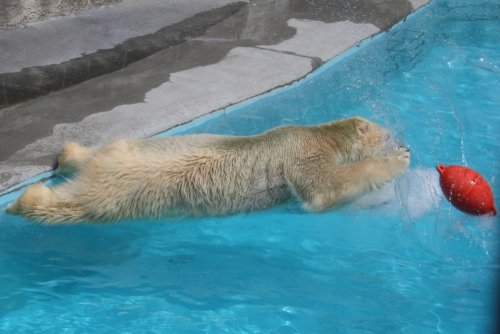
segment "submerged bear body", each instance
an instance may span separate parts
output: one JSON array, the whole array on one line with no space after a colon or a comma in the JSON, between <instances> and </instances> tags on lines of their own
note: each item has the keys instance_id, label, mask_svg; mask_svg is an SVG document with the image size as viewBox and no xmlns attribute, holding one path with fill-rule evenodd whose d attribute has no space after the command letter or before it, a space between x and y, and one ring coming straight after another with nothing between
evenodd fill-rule
<instances>
[{"instance_id":1,"label":"submerged bear body","mask_svg":"<svg viewBox=\"0 0 500 334\"><path fill-rule=\"evenodd\" d=\"M23 215L33 220L48 223L64 223L114 221L132 218L160 218L165 217L219 215L263 209L283 202L295 195L303 201L306 209L313 211L329 208L380 186L408 168L409 152L400 148L390 148L388 132L377 125L358 117L314 126L291 126L276 128L255 136L188 135L154 139L127 139L111 142L97 149L86 148L74 143L67 144L59 158L58 174L74 174L73 178L51 189L40 183L30 186L24 194L7 208L8 213Z\"/></svg>"}]
</instances>

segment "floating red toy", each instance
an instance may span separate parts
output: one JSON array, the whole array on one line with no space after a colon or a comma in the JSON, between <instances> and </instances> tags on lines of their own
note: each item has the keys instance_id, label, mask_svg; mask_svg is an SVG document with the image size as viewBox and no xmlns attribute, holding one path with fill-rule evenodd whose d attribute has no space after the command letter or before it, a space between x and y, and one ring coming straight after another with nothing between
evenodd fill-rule
<instances>
[{"instance_id":1,"label":"floating red toy","mask_svg":"<svg viewBox=\"0 0 500 334\"><path fill-rule=\"evenodd\" d=\"M461 166L445 166L439 163L436 168L440 175L440 184L445 197L458 209L467 213L475 215L491 214L496 215L496 209L494 205L493 197L491 189L486 180L480 174L469 168Z\"/></svg>"}]
</instances>

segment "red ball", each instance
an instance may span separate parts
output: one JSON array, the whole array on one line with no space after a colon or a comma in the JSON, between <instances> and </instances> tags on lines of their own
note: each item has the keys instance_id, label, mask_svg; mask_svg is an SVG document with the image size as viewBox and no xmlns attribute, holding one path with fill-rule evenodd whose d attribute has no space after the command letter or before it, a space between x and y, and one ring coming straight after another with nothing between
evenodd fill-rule
<instances>
[{"instance_id":1,"label":"red ball","mask_svg":"<svg viewBox=\"0 0 500 334\"><path fill-rule=\"evenodd\" d=\"M490 187L487 182L480 174L469 168L461 166L445 166L439 163L436 168L440 175L440 185L445 196L451 203L455 207L464 212L475 215L491 214L496 215L496 209L494 205L493 195Z\"/></svg>"}]
</instances>

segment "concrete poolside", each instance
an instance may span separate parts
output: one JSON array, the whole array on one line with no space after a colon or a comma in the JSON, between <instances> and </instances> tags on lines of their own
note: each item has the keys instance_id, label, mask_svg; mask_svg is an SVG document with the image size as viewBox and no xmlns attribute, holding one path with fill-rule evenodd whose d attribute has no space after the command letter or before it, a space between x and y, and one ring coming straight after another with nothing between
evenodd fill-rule
<instances>
[{"instance_id":1,"label":"concrete poolside","mask_svg":"<svg viewBox=\"0 0 500 334\"><path fill-rule=\"evenodd\" d=\"M198 0L142 1L127 1L111 6L31 24L20 28L0 30L0 82L4 91L0 96L0 190L6 189L32 176L51 169L58 153L66 141L73 140L86 145L96 145L115 137L147 137L198 117L300 79L325 62L370 36L387 29L427 1L421 0L405 1L353 0L347 1L277 0L241 2L226 0L208 1Z\"/></svg>"}]
</instances>

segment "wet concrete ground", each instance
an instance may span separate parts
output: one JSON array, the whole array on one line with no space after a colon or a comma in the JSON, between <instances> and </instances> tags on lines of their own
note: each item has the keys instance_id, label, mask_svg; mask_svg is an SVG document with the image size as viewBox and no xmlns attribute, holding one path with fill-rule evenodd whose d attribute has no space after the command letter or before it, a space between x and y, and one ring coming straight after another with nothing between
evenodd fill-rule
<instances>
[{"instance_id":1,"label":"wet concrete ground","mask_svg":"<svg viewBox=\"0 0 500 334\"><path fill-rule=\"evenodd\" d=\"M286 84L296 81L341 52L374 34L387 29L427 1L423 0L266 0L258 1L147 0L127 2L81 14L38 23L24 28L0 32L0 190L5 189L27 178L51 169L58 153L66 141L73 140L86 145L97 145L116 137L146 137Z\"/></svg>"},{"instance_id":2,"label":"wet concrete ground","mask_svg":"<svg viewBox=\"0 0 500 334\"><path fill-rule=\"evenodd\" d=\"M70 15L78 12L112 4L123 1L121 0L35 0L0 0L0 29L10 28L20 26L34 22L61 16Z\"/></svg>"}]
</instances>

